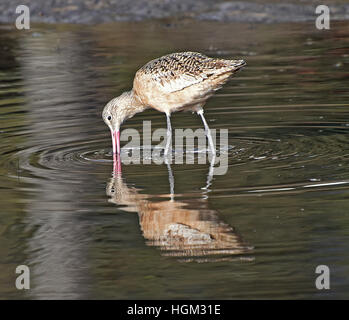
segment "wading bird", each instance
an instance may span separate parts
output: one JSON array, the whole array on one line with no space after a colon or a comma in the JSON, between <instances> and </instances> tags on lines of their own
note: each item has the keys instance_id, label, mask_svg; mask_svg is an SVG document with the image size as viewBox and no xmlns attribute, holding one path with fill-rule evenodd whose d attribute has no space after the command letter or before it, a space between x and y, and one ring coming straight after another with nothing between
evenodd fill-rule
<instances>
[{"instance_id":1,"label":"wading bird","mask_svg":"<svg viewBox=\"0 0 349 320\"><path fill-rule=\"evenodd\" d=\"M123 122L138 113L150 108L155 109L166 114L167 120L167 138L165 152L165 156L167 156L170 148L172 133L170 118L171 113L178 111L189 111L196 112L201 117L212 153L215 154L215 149L210 131L203 113L203 107L207 99L226 83L232 75L246 64L243 60L228 60L208 57L200 53L192 52L182 52L169 54L149 62L139 69L136 73L133 84L133 89L124 93L108 102L103 111L102 116L104 121L110 129L112 137L113 150L113 154L120 154L120 127Z\"/></svg>"},{"instance_id":2,"label":"wading bird","mask_svg":"<svg viewBox=\"0 0 349 320\"><path fill-rule=\"evenodd\" d=\"M182 262L189 262L193 261L204 262L230 261L243 258L241 256L252 252L254 248L246 243L233 227L224 222L216 210L210 209L208 198L204 196L207 191L202 191L203 197L195 197L191 199L184 199L180 196L174 200L174 176L171 168L168 163L170 194L152 195L132 186L128 186L121 174L113 175L107 186L106 191L110 202L120 206L122 211L138 213L140 227L147 245L158 247L162 255L176 257ZM253 257L243 256L244 259L253 260ZM169 195L172 199L167 199ZM152 200L156 197L156 201Z\"/></svg>"}]
</instances>

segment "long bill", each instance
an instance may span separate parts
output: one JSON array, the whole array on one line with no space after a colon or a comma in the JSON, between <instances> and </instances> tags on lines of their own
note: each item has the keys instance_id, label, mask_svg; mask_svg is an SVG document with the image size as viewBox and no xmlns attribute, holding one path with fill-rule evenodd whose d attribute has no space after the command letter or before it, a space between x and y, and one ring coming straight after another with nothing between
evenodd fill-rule
<instances>
[{"instance_id":1,"label":"long bill","mask_svg":"<svg viewBox=\"0 0 349 320\"><path fill-rule=\"evenodd\" d=\"M113 154L120 154L120 131L112 130L111 129L112 140L113 150Z\"/></svg>"}]
</instances>

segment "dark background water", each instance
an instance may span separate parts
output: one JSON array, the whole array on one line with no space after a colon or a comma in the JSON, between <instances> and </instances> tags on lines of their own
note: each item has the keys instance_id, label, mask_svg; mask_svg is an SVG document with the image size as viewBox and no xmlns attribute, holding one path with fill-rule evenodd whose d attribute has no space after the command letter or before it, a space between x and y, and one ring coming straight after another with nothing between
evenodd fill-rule
<instances>
[{"instance_id":1,"label":"dark background water","mask_svg":"<svg viewBox=\"0 0 349 320\"><path fill-rule=\"evenodd\" d=\"M349 150L348 141L349 119L349 23L331 23L331 30L318 31L313 23L262 25L184 21L173 22L114 23L100 26L37 25L28 31L15 31L12 26L1 25L0 33L0 298L130 298L203 299L222 298L348 298L349 252ZM215 177L206 189L209 166L194 164L172 165L175 195L171 202L167 165L124 165L122 177L112 178L111 143L107 128L101 119L102 108L108 100L131 87L134 72L147 61L164 54L184 50L199 51L212 56L245 59L249 65L211 99L206 106L206 116L212 129L229 128L229 169L226 175ZM195 230L210 230L221 239L216 252L204 245L187 245L154 238L167 222L193 226ZM151 120L153 129L165 127L165 115L150 110L132 118L123 127L142 130L142 120ZM315 267L323 263L331 269L331 290L320 291L315 288ZM28 265L31 271L31 290L20 291L15 288L15 267L21 264ZM196 115L180 113L172 117L174 128L199 128L202 124Z\"/></svg>"}]
</instances>

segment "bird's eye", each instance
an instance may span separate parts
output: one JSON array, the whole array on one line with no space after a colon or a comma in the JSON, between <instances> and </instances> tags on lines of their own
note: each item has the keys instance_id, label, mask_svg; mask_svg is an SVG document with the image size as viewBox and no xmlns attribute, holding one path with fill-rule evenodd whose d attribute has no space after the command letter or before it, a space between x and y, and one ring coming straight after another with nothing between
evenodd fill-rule
<instances>
[{"instance_id":1,"label":"bird's eye","mask_svg":"<svg viewBox=\"0 0 349 320\"><path fill-rule=\"evenodd\" d=\"M110 121L112 117L110 115L106 118Z\"/></svg>"}]
</instances>

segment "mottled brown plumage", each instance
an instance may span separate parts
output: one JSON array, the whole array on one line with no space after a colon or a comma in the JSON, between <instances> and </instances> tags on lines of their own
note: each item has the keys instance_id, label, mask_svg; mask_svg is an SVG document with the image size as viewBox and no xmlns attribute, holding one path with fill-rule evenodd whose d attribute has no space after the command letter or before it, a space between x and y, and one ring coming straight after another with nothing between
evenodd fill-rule
<instances>
[{"instance_id":1,"label":"mottled brown plumage","mask_svg":"<svg viewBox=\"0 0 349 320\"><path fill-rule=\"evenodd\" d=\"M228 80L230 76L246 63L242 60L227 60L210 58L200 53L192 52L185 52L181 53L174 53L151 61L137 71L134 81L133 89L144 105L147 105L162 112L169 113L185 109L197 111L214 92L218 89Z\"/></svg>"},{"instance_id":2,"label":"mottled brown plumage","mask_svg":"<svg viewBox=\"0 0 349 320\"><path fill-rule=\"evenodd\" d=\"M113 150L119 152L119 144L118 137L121 123L127 119L148 108L152 108L167 114L168 121L169 134L171 129L170 124L169 117L172 112L181 111L196 111L203 119L205 126L206 132L209 133L209 129L203 115L203 106L208 98L217 90L238 70L242 68L246 63L242 60L228 60L208 57L200 53L194 52L182 52L180 53L173 53L151 61L138 70L135 76L132 90L124 93L120 96L111 100L105 107L103 111L103 118L105 122L109 127L113 136ZM212 142L209 136L209 141L212 149Z\"/></svg>"}]
</instances>

